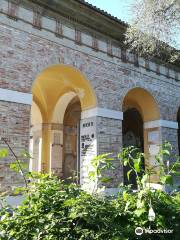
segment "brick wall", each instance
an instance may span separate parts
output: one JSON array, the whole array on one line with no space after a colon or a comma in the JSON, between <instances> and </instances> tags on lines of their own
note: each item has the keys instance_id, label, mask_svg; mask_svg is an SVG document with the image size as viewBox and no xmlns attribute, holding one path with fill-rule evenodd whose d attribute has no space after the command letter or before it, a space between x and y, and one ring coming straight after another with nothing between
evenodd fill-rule
<instances>
[{"instance_id":1,"label":"brick wall","mask_svg":"<svg viewBox=\"0 0 180 240\"><path fill-rule=\"evenodd\" d=\"M31 93L32 85L37 75L44 69L54 64L69 64L79 69L87 78L90 82L96 94L99 107L120 111L123 109L123 101L125 96L129 90L135 87L140 87L146 89L155 99L160 110L161 119L167 120L176 121L178 108L180 105L180 82L175 80L175 71L170 68L168 76L162 65L159 69L160 73L156 71L156 64L152 62L148 63L149 68L147 72L146 63L142 58L138 58L139 63L134 65L132 61L133 57L129 54L125 63L120 55L121 49L112 44L112 55L107 54L107 42L104 35L98 41L98 49L94 50L92 47L92 40L89 34L82 33L81 37L82 43L81 45L75 43L73 28L63 25L63 32L64 36L60 38L52 31L48 30L48 25L51 30L54 23L49 18L43 17L42 26L41 30L33 27L25 18L29 16L30 21L33 20L31 10L21 10L21 18L17 21L7 17L6 10L7 5L4 0L0 12L0 88L4 88L26 93ZM17 152L21 149L28 149L29 139L30 106L21 104L11 103L0 101L0 129L1 135L7 134L13 147ZM99 153L106 152L117 151L122 145L122 130L121 121L98 117L98 147ZM0 179L3 184L8 184L13 181L14 182L15 175L7 169L6 164L1 162L1 172ZM177 132L173 129L163 128L162 134L163 139L169 140L176 144ZM122 176L119 169L115 175Z\"/></svg>"}]
</instances>

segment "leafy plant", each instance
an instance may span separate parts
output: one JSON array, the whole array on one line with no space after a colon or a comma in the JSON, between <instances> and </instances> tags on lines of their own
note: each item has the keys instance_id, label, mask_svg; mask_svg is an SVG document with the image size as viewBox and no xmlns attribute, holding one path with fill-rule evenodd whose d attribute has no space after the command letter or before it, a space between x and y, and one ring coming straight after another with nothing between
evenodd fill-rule
<instances>
[{"instance_id":1,"label":"leafy plant","mask_svg":"<svg viewBox=\"0 0 180 240\"><path fill-rule=\"evenodd\" d=\"M15 208L8 206L3 203L0 212L0 239L5 240L20 240L24 239L33 240L62 240L105 240L113 240L158 239L179 239L180 207L180 196L178 192L174 193L170 195L160 190L152 190L148 185L144 183L149 181L149 177L156 170L146 169L140 175L141 162L143 155L131 147L122 150L118 157L122 164L130 164L132 171L128 174L130 175L133 170L136 174L137 180L139 186L137 191L132 191L129 185L122 187L122 191L115 197L103 196L96 194L99 186L90 194L78 185L74 183L69 184L61 180L56 177L45 174L28 173L23 171L24 177L28 180L23 193L26 192L26 197L22 204ZM89 174L92 181L97 184L97 180L103 182L104 178L104 171L114 168L114 164L112 154L107 153L100 156L92 160L92 169ZM166 164L170 156L166 148L161 147L161 151L156 158L160 168L160 173L168 175L177 171L178 163L179 159L170 166ZM135 231L136 227L159 230L168 229L173 230L172 234L165 234L157 233L156 235L144 233L137 238ZM3 150L0 156L7 157L7 151ZM107 178L105 182L112 180ZM21 161L16 164L21 164Z\"/></svg>"}]
</instances>

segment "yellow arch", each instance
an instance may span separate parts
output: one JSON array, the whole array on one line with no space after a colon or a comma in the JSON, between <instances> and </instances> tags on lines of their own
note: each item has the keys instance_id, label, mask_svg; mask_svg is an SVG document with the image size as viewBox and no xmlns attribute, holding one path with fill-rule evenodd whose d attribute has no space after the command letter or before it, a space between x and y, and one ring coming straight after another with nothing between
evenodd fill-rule
<instances>
[{"instance_id":1,"label":"yellow arch","mask_svg":"<svg viewBox=\"0 0 180 240\"><path fill-rule=\"evenodd\" d=\"M134 107L140 112L144 122L156 120L160 119L160 113L158 105L155 100L153 96L146 90L142 88L137 87L130 90L126 95L124 99L123 104L126 107Z\"/></svg>"},{"instance_id":2,"label":"yellow arch","mask_svg":"<svg viewBox=\"0 0 180 240\"><path fill-rule=\"evenodd\" d=\"M136 108L139 112L140 113L144 123L146 122L158 120L160 119L160 111L157 103L153 96L146 90L142 88L138 87L131 89L126 95L123 102L123 106L125 109L132 108ZM151 129L145 129L144 127L144 146L145 160L147 165L150 164L150 159L151 155L149 151L149 147L151 144L148 139L148 134L153 130ZM153 175L151 178L151 181L156 183L159 179L157 175ZM161 132L160 131L160 130L156 128L155 131ZM160 144L160 133L159 135L159 139L158 140Z\"/></svg>"},{"instance_id":3,"label":"yellow arch","mask_svg":"<svg viewBox=\"0 0 180 240\"><path fill-rule=\"evenodd\" d=\"M74 91L80 100L82 110L84 110L95 107L97 105L97 101L95 93L86 77L77 69L71 66L58 64L57 65L53 65L43 70L37 77L32 87L32 91L34 100L39 106L44 114L43 113L43 117L44 121L48 121L52 116L53 110L59 98L64 94L70 91Z\"/></svg>"}]
</instances>

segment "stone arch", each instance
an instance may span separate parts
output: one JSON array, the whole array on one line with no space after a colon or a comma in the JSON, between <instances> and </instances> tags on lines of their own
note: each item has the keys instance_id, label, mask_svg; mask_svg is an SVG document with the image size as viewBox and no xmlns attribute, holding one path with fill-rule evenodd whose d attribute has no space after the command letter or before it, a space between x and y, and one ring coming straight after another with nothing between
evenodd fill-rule
<instances>
[{"instance_id":1,"label":"stone arch","mask_svg":"<svg viewBox=\"0 0 180 240\"><path fill-rule=\"evenodd\" d=\"M45 113L46 111L45 117L47 122L51 118L53 113L54 107L59 98L64 94L71 91L75 93L79 97L81 104L82 110L90 109L96 106L97 102L96 96L94 91L89 82L83 74L76 68L69 65L57 64L58 65L53 65L43 70L36 78L33 84L32 89L33 97L39 104L41 108Z\"/></svg>"},{"instance_id":2,"label":"stone arch","mask_svg":"<svg viewBox=\"0 0 180 240\"><path fill-rule=\"evenodd\" d=\"M54 155L52 150L54 146L59 146L63 145L61 134L63 127L63 120L67 109L70 102L76 97L79 101L80 108L82 111L90 109L96 107L97 101L95 93L89 82L83 74L79 70L74 67L69 65L57 64L58 65L53 65L46 68L37 76L34 82L32 87L33 101L38 105L40 110L42 114L42 157L41 155L42 163L42 171L50 171L56 164L53 165L53 159L58 157L54 156L62 153L55 151ZM57 171L61 171L60 169Z\"/></svg>"},{"instance_id":3,"label":"stone arch","mask_svg":"<svg viewBox=\"0 0 180 240\"><path fill-rule=\"evenodd\" d=\"M140 112L144 122L149 121L160 119L160 113L157 101L153 95L147 90L143 88L139 87L135 87L125 92L124 95L122 103L122 108L123 110L129 106L131 107L132 106L138 109L139 113ZM150 109L151 111L148 110Z\"/></svg>"},{"instance_id":4,"label":"stone arch","mask_svg":"<svg viewBox=\"0 0 180 240\"><path fill-rule=\"evenodd\" d=\"M143 163L142 166L143 167L147 164L152 164L152 159L151 152L150 148L158 148L160 141L160 129L156 127L156 128L151 127L152 122L160 119L160 113L158 105L154 97L146 90L140 87L136 87L127 91L124 97L122 107L124 114L124 118L122 127L123 137L123 146L127 147L128 146L133 145L138 148L143 152L144 152L147 160L147 162ZM126 181L126 173L128 170L124 168L124 181ZM151 136L154 136L158 139L150 139ZM134 179L132 179L132 184L136 185Z\"/></svg>"}]
</instances>

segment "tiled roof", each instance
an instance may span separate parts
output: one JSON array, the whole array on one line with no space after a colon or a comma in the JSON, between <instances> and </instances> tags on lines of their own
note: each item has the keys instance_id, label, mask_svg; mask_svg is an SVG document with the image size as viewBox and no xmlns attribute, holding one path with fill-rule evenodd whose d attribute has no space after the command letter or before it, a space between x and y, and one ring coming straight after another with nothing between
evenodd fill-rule
<instances>
[{"instance_id":1,"label":"tiled roof","mask_svg":"<svg viewBox=\"0 0 180 240\"><path fill-rule=\"evenodd\" d=\"M90 8L103 15L111 19L112 20L116 21L118 23L126 27L128 26L128 23L125 22L118 18L103 10L89 3L84 0L75 0L78 2Z\"/></svg>"}]
</instances>

